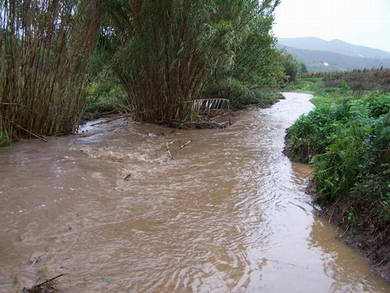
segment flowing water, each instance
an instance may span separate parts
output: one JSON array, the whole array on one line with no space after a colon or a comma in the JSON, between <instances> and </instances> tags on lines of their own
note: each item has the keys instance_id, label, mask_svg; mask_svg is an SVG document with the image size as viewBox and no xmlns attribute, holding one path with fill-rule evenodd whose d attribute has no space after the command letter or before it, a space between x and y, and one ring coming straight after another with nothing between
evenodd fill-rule
<instances>
[{"instance_id":1,"label":"flowing water","mask_svg":"<svg viewBox=\"0 0 390 293\"><path fill-rule=\"evenodd\" d=\"M291 163L282 153L286 128L303 113L312 109L309 95L288 93L286 98L269 109L255 109L241 113L234 125L224 130L174 130L126 121L122 119L96 125L88 124L81 135L49 139L48 143L37 141L20 142L10 148L0 150L0 216L1 220L0 241L0 292L14 292L41 280L64 273L56 285L63 292L375 292L390 292L390 286L369 271L366 260L355 251L345 246L332 226L313 215L310 196L304 193L310 171L307 166Z\"/></svg>"}]
</instances>

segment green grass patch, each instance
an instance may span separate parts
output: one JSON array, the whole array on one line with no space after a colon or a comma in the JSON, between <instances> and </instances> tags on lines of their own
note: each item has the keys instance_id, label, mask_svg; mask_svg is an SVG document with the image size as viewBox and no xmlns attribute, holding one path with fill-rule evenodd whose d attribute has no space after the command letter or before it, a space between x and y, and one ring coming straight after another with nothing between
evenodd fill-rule
<instances>
[{"instance_id":1,"label":"green grass patch","mask_svg":"<svg viewBox=\"0 0 390 293\"><path fill-rule=\"evenodd\" d=\"M296 82L288 84L285 88L285 90L290 91L304 92L311 93L318 93L324 86L324 84L321 78L313 77L304 77L306 78L301 78L296 81Z\"/></svg>"}]
</instances>

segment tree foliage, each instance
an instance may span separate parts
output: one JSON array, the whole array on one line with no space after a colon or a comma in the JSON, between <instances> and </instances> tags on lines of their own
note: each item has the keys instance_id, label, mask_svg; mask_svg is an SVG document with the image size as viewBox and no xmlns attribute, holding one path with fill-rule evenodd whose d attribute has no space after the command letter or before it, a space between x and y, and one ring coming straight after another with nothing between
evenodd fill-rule
<instances>
[{"instance_id":1,"label":"tree foliage","mask_svg":"<svg viewBox=\"0 0 390 293\"><path fill-rule=\"evenodd\" d=\"M109 109L104 100L111 93L123 97L119 84L127 96L127 107L137 120L159 123L166 123L186 120L190 116L191 106L195 99L211 95L211 88L217 96L234 87L242 93L227 98L245 103L270 101L260 89L276 87L282 78L283 72L271 32L274 10L280 0L196 0L192 1L176 0L92 0L1 0L0 5L0 52L2 57L0 63L0 126L2 137L13 138L23 135L49 135L72 132L76 129L86 100L96 104L86 109ZM90 86L85 90L86 79Z\"/></svg>"},{"instance_id":2,"label":"tree foliage","mask_svg":"<svg viewBox=\"0 0 390 293\"><path fill-rule=\"evenodd\" d=\"M302 75L307 73L307 69L305 64L301 62L298 61L295 57L288 53L284 51L281 51L280 54L281 62L284 70L285 76L285 81L289 83L297 81L299 77L303 76Z\"/></svg>"},{"instance_id":3,"label":"tree foliage","mask_svg":"<svg viewBox=\"0 0 390 293\"><path fill-rule=\"evenodd\" d=\"M129 104L138 120L161 123L182 120L188 117L192 101L202 95L207 87L213 84L219 84L235 79L247 85L268 86L275 85L280 74L274 67L275 54L274 40L270 33L272 26L272 13L279 1L230 0L226 1L219 0L207 1L203 0L187 1L178 0L158 1L117 1L108 1L105 8L109 13L107 24L102 31L102 40L111 56L112 68L129 96Z\"/></svg>"}]
</instances>

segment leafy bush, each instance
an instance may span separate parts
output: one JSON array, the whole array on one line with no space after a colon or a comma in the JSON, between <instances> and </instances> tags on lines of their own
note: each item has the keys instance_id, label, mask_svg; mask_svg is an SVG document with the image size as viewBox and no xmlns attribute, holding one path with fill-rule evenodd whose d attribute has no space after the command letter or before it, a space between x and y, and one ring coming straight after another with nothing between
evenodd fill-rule
<instances>
[{"instance_id":1,"label":"leafy bush","mask_svg":"<svg viewBox=\"0 0 390 293\"><path fill-rule=\"evenodd\" d=\"M382 219L387 222L390 222L390 148L390 115L389 113L377 121L375 128L366 144L366 151L362 161L362 168L356 183L352 189L351 196L354 198L363 199L364 201L374 203L376 207L374 211L376 218Z\"/></svg>"},{"instance_id":2,"label":"leafy bush","mask_svg":"<svg viewBox=\"0 0 390 293\"><path fill-rule=\"evenodd\" d=\"M239 1L234 0L221 2L222 8L219 17L218 25L213 25L218 28L219 34L224 34L224 40L220 46L220 56L222 52L223 61L216 64L209 79L206 83L202 95L207 98L228 98L233 109L241 109L249 105L257 105L261 107L265 107L270 105L277 101L281 96L278 91L285 75L282 64L280 54L275 45L275 40L270 33L272 27L273 19L270 13L273 9L263 9L268 5L273 2L277 3L279 1L262 1L261 10L252 10L259 4L255 1Z\"/></svg>"},{"instance_id":3,"label":"leafy bush","mask_svg":"<svg viewBox=\"0 0 390 293\"><path fill-rule=\"evenodd\" d=\"M288 129L287 134L287 143L286 150L294 160L306 163L310 162L313 157L324 152L329 145L333 142L336 130L347 122L349 114L349 105L345 102L338 104L331 104L324 102L316 108L316 110L300 117L293 126Z\"/></svg>"},{"instance_id":4,"label":"leafy bush","mask_svg":"<svg viewBox=\"0 0 390 293\"><path fill-rule=\"evenodd\" d=\"M379 117L388 113L389 113L390 109L390 95L385 95L374 99L369 99L368 101L368 105L369 115L373 117Z\"/></svg>"},{"instance_id":5,"label":"leafy bush","mask_svg":"<svg viewBox=\"0 0 390 293\"><path fill-rule=\"evenodd\" d=\"M256 105L262 107L266 107L271 105L279 99L281 95L274 90L270 89L257 88L259 87L252 88L235 79L229 79L218 84L214 84L208 87L204 92L204 96L208 98L224 98L229 100L231 108L236 110L244 108L249 105Z\"/></svg>"},{"instance_id":6,"label":"leafy bush","mask_svg":"<svg viewBox=\"0 0 390 293\"><path fill-rule=\"evenodd\" d=\"M0 129L0 147L2 147L6 146L10 143L10 139L6 131L5 130L1 131Z\"/></svg>"},{"instance_id":7,"label":"leafy bush","mask_svg":"<svg viewBox=\"0 0 390 293\"><path fill-rule=\"evenodd\" d=\"M303 116L288 130L286 138L286 146L288 154L294 159L304 162L312 161L314 168L314 181L320 202L331 203L342 200L345 204L344 215L348 220L365 224L364 217L369 216L375 225L381 225L386 221L390 221L390 100L389 96L375 93L365 96L330 100L328 96L317 98L317 106L315 110Z\"/></svg>"},{"instance_id":8,"label":"leafy bush","mask_svg":"<svg viewBox=\"0 0 390 293\"><path fill-rule=\"evenodd\" d=\"M343 125L339 124L334 130L334 137L333 142L326 147L325 152L315 157L314 162L315 170L314 177L318 191L324 198L329 199L347 194L353 187L357 177L360 175L364 167L364 159L368 147L365 141L372 134L373 128L373 123L368 121L350 121Z\"/></svg>"},{"instance_id":9,"label":"leafy bush","mask_svg":"<svg viewBox=\"0 0 390 293\"><path fill-rule=\"evenodd\" d=\"M280 56L281 60L281 61L285 75L286 82L290 83L291 82L297 82L298 77L307 72L307 69L304 63L298 62L295 57L290 54L286 52L281 52Z\"/></svg>"},{"instance_id":10,"label":"leafy bush","mask_svg":"<svg viewBox=\"0 0 390 293\"><path fill-rule=\"evenodd\" d=\"M317 92L322 88L323 82L321 78L315 77L309 77L305 76L304 78L300 78L296 81L286 85L286 90L298 91L303 92Z\"/></svg>"},{"instance_id":11,"label":"leafy bush","mask_svg":"<svg viewBox=\"0 0 390 293\"><path fill-rule=\"evenodd\" d=\"M96 118L101 115L107 113L116 113L124 110L126 97L124 92L118 84L111 80L103 80L99 79L89 84L86 90L85 96L85 100L86 106L84 112L84 119L92 119Z\"/></svg>"}]
</instances>

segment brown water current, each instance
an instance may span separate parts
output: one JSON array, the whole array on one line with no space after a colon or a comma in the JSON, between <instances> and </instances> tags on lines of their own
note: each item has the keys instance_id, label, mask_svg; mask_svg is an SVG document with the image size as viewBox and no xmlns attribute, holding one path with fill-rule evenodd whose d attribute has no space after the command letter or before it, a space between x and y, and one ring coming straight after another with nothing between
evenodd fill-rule
<instances>
[{"instance_id":1,"label":"brown water current","mask_svg":"<svg viewBox=\"0 0 390 293\"><path fill-rule=\"evenodd\" d=\"M0 292L19 292L25 286L30 286L38 281L64 273L57 285L61 292L353 292L390 292L390 286L370 271L367 262L359 253L343 244L334 228L315 216L310 196L304 193L310 171L307 166L292 163L282 154L285 131L301 114L311 110L310 95L286 93L286 98L268 109L255 109L242 112L234 125L224 130L176 130L131 122L121 119L96 125L87 124L80 135L50 139L48 143L37 141L24 141L0 150Z\"/></svg>"}]
</instances>

